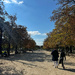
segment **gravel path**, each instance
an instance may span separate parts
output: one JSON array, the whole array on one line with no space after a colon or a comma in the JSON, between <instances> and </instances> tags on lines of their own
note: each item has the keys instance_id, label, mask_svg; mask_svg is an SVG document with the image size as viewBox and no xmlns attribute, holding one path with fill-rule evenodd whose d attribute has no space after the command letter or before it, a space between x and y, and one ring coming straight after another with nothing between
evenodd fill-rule
<instances>
[{"instance_id":1,"label":"gravel path","mask_svg":"<svg viewBox=\"0 0 75 75\"><path fill-rule=\"evenodd\" d=\"M75 57L68 57L67 55L67 60L64 62L65 64L66 69L64 71L61 66L60 64L58 68L54 68L53 63L51 59L51 53L48 51L43 50L39 50L37 51L32 52L34 53L30 52L23 54L21 54L13 55L8 58L9 57L6 58L2 57L4 58L0 58L0 75L75 75Z\"/></svg>"}]
</instances>

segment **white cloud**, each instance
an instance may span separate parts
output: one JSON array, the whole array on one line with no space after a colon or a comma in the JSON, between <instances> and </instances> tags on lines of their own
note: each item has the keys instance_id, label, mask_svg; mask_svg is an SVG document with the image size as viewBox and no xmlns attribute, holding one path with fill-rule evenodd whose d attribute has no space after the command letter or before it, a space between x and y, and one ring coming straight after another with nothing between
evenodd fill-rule
<instances>
[{"instance_id":1,"label":"white cloud","mask_svg":"<svg viewBox=\"0 0 75 75\"><path fill-rule=\"evenodd\" d=\"M29 31L27 32L31 35L40 35L42 34L38 31Z\"/></svg>"},{"instance_id":2,"label":"white cloud","mask_svg":"<svg viewBox=\"0 0 75 75\"><path fill-rule=\"evenodd\" d=\"M18 3L17 0L11 0L12 2L17 4Z\"/></svg>"},{"instance_id":3,"label":"white cloud","mask_svg":"<svg viewBox=\"0 0 75 75\"><path fill-rule=\"evenodd\" d=\"M33 36L36 35L46 35L46 33L43 33L43 34L38 31L28 31L29 34Z\"/></svg>"},{"instance_id":4,"label":"white cloud","mask_svg":"<svg viewBox=\"0 0 75 75\"><path fill-rule=\"evenodd\" d=\"M40 46L44 45L43 44L43 42L37 42L36 44Z\"/></svg>"},{"instance_id":5,"label":"white cloud","mask_svg":"<svg viewBox=\"0 0 75 75\"><path fill-rule=\"evenodd\" d=\"M19 2L16 0L11 0L12 2L13 3L18 4L22 4L23 2L24 1L19 1Z\"/></svg>"},{"instance_id":6,"label":"white cloud","mask_svg":"<svg viewBox=\"0 0 75 75\"><path fill-rule=\"evenodd\" d=\"M23 1L21 1L17 4L23 4Z\"/></svg>"},{"instance_id":7,"label":"white cloud","mask_svg":"<svg viewBox=\"0 0 75 75\"><path fill-rule=\"evenodd\" d=\"M42 45L43 45L44 38L40 39L35 39L37 45L41 46Z\"/></svg>"},{"instance_id":8,"label":"white cloud","mask_svg":"<svg viewBox=\"0 0 75 75\"><path fill-rule=\"evenodd\" d=\"M36 42L36 44L40 46L43 45L43 42L46 36L46 33L41 33L38 31L28 31L28 32L33 38ZM42 38L37 37L35 38L33 37L37 35L40 35L41 37Z\"/></svg>"},{"instance_id":9,"label":"white cloud","mask_svg":"<svg viewBox=\"0 0 75 75\"><path fill-rule=\"evenodd\" d=\"M5 3L12 3L8 0L4 0Z\"/></svg>"},{"instance_id":10,"label":"white cloud","mask_svg":"<svg viewBox=\"0 0 75 75\"><path fill-rule=\"evenodd\" d=\"M4 0L5 3L12 3L19 4L23 4L24 2L23 1L19 1L19 2L16 0Z\"/></svg>"}]
</instances>

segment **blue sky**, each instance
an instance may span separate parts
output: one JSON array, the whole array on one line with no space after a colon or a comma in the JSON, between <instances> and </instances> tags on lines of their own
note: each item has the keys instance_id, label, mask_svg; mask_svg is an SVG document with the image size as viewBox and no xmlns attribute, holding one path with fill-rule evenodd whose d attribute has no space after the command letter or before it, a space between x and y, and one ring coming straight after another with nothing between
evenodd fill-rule
<instances>
[{"instance_id":1,"label":"blue sky","mask_svg":"<svg viewBox=\"0 0 75 75\"><path fill-rule=\"evenodd\" d=\"M16 14L17 18L16 24L17 22L18 25L22 25L27 27L27 30L28 32L31 36L36 42L37 45L43 45L43 42L46 37L47 37L46 33L51 32L54 28L54 22L51 22L50 19L51 14L52 16L52 11L58 7L56 4L56 1L52 0L5 0L4 3L5 1L4 5L5 3L5 10L11 15L12 15Z\"/></svg>"}]
</instances>

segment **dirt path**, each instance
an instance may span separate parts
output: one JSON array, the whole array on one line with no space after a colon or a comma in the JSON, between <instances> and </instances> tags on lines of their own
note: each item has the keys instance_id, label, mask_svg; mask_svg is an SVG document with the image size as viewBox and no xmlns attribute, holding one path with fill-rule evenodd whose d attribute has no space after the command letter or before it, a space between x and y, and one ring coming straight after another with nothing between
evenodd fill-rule
<instances>
[{"instance_id":1,"label":"dirt path","mask_svg":"<svg viewBox=\"0 0 75 75\"><path fill-rule=\"evenodd\" d=\"M8 58L1 58L0 61L0 75L75 75L75 58L69 57L67 57L67 59L65 63L66 70L63 70L60 64L58 68L54 68L53 63L51 59L51 56L49 51L39 50L38 51L34 51L32 54L31 52L23 54L19 54L14 56L13 55Z\"/></svg>"}]
</instances>

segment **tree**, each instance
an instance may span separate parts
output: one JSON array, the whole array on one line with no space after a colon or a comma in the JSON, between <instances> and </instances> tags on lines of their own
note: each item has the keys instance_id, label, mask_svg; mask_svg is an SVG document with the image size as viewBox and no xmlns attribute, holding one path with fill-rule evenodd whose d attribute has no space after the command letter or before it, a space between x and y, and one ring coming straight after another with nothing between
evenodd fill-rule
<instances>
[{"instance_id":1,"label":"tree","mask_svg":"<svg viewBox=\"0 0 75 75\"><path fill-rule=\"evenodd\" d=\"M0 0L0 53L2 56L2 30L3 32L2 27L3 29L1 21L4 21L5 19L6 11L4 11L4 5L2 0Z\"/></svg>"},{"instance_id":2,"label":"tree","mask_svg":"<svg viewBox=\"0 0 75 75\"><path fill-rule=\"evenodd\" d=\"M60 7L52 12L53 14L53 16L51 16L51 21L55 21L55 24L56 28L55 29L59 31L59 32L60 33L54 36L57 36L58 39L62 45L73 46L71 45L75 46L75 0L58 0L58 4L60 4ZM60 29L61 30L59 30L59 29ZM59 38L59 36L60 36L60 37ZM65 41L62 41L63 40Z\"/></svg>"},{"instance_id":3,"label":"tree","mask_svg":"<svg viewBox=\"0 0 75 75\"><path fill-rule=\"evenodd\" d=\"M35 45L35 41L32 39L31 38L26 29L28 28L21 25L17 25L15 21L17 20L17 19L16 15L12 15L14 16L8 14L5 10L4 7L3 0L0 0L0 52L2 55L2 41L7 43L8 41L8 46L7 44L8 48L7 50L8 54L9 57L10 53L10 49L11 43L13 47L15 44L16 50L15 48L15 53L19 52L17 51L17 47L20 48L22 48L20 47L24 48L29 44L30 47L34 47ZM6 16L9 20L10 21L6 21ZM2 37L2 35L3 36L3 40ZM3 31L3 35L2 34Z\"/></svg>"},{"instance_id":4,"label":"tree","mask_svg":"<svg viewBox=\"0 0 75 75\"><path fill-rule=\"evenodd\" d=\"M55 21L53 20L57 21L54 23L57 25L66 25L67 26L69 23L70 27L72 36L71 37L74 41L75 43L75 33L74 35L75 29L75 20L74 22L75 18L75 1L73 0L58 0L58 4L62 5L58 8L58 9L53 11L53 16L51 17L51 21ZM67 22L68 24L66 24Z\"/></svg>"},{"instance_id":5,"label":"tree","mask_svg":"<svg viewBox=\"0 0 75 75\"><path fill-rule=\"evenodd\" d=\"M32 49L35 48L36 44L36 42L32 39L28 39L28 41L25 47L28 49Z\"/></svg>"}]
</instances>

